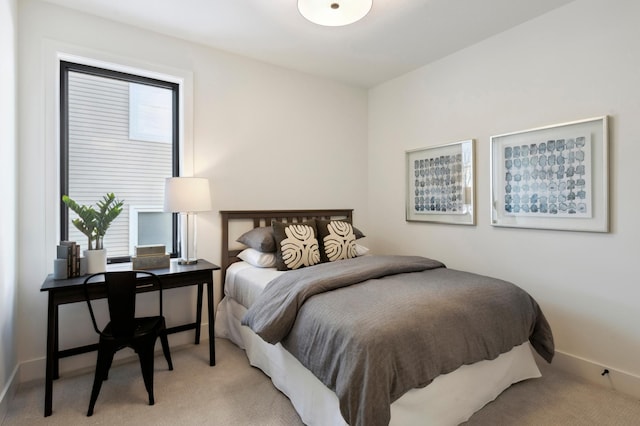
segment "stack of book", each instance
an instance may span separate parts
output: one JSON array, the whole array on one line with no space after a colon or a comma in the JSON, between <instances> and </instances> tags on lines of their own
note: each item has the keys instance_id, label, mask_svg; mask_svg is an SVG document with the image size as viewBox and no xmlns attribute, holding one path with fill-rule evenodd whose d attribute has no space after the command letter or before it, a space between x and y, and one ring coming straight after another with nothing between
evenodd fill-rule
<instances>
[{"instance_id":1,"label":"stack of book","mask_svg":"<svg viewBox=\"0 0 640 426\"><path fill-rule=\"evenodd\" d=\"M150 269L169 268L170 264L170 255L166 253L166 249L165 245L142 245L140 246L135 246L135 254L132 258L132 268L139 270Z\"/></svg>"},{"instance_id":2,"label":"stack of book","mask_svg":"<svg viewBox=\"0 0 640 426\"><path fill-rule=\"evenodd\" d=\"M61 241L57 248L57 260L66 260L66 277L70 278L73 277L77 277L81 275L80 260L80 246L76 242L70 241Z\"/></svg>"}]
</instances>

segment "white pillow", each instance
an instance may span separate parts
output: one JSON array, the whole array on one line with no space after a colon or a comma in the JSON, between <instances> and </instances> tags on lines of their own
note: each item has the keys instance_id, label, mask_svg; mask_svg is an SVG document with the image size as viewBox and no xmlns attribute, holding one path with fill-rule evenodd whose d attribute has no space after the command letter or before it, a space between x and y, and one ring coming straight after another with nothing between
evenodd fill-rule
<instances>
[{"instance_id":1,"label":"white pillow","mask_svg":"<svg viewBox=\"0 0 640 426\"><path fill-rule=\"evenodd\" d=\"M268 253L262 252L252 248L248 248L241 251L237 257L253 266L263 268L276 267L276 258L275 253Z\"/></svg>"},{"instance_id":2,"label":"white pillow","mask_svg":"<svg viewBox=\"0 0 640 426\"><path fill-rule=\"evenodd\" d=\"M356 243L356 256L363 256L369 253L369 248L366 247Z\"/></svg>"}]
</instances>

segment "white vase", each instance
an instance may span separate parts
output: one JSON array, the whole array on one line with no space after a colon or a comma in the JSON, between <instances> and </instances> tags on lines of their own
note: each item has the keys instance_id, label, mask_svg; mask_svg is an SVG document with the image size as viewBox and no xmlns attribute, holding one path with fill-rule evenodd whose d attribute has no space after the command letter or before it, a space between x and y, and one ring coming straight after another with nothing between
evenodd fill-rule
<instances>
[{"instance_id":1,"label":"white vase","mask_svg":"<svg viewBox=\"0 0 640 426\"><path fill-rule=\"evenodd\" d=\"M107 253L106 249L101 249L97 250L85 250L84 255L87 260L87 273L92 274L106 271L107 257Z\"/></svg>"}]
</instances>

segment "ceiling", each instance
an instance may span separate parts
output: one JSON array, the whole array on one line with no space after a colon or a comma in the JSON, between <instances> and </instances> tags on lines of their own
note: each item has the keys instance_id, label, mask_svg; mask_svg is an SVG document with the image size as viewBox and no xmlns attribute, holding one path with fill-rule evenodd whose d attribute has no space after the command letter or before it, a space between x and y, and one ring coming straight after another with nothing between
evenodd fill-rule
<instances>
[{"instance_id":1,"label":"ceiling","mask_svg":"<svg viewBox=\"0 0 640 426\"><path fill-rule=\"evenodd\" d=\"M371 87L420 67L536 17L574 0L373 0L373 7L365 18L351 25L342 27L323 27L305 20L297 10L296 0L45 0L53 3L106 18L259 60L269 63L362 87Z\"/></svg>"}]
</instances>

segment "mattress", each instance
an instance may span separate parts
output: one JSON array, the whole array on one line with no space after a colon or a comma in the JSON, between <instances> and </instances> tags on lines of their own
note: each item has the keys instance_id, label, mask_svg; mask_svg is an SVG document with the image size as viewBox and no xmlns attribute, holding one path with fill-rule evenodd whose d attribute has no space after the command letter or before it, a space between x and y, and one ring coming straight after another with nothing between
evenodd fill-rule
<instances>
[{"instance_id":1,"label":"mattress","mask_svg":"<svg viewBox=\"0 0 640 426\"><path fill-rule=\"evenodd\" d=\"M337 396L279 344L274 345L266 343L249 328L241 325L240 321L248 308L271 280L283 272L268 268L256 268L244 262L239 262L230 266L227 271L224 297L218 306L215 325L216 337L227 338L246 351L250 364L260 369L270 376L275 386L289 398L305 424L312 425L346 425L340 413ZM475 412L494 399L513 383L541 376L533 357L530 344L526 342L493 360L466 365L450 373L438 377L426 387L409 391L391 405L391 425L452 425L464 422Z\"/></svg>"}]
</instances>

